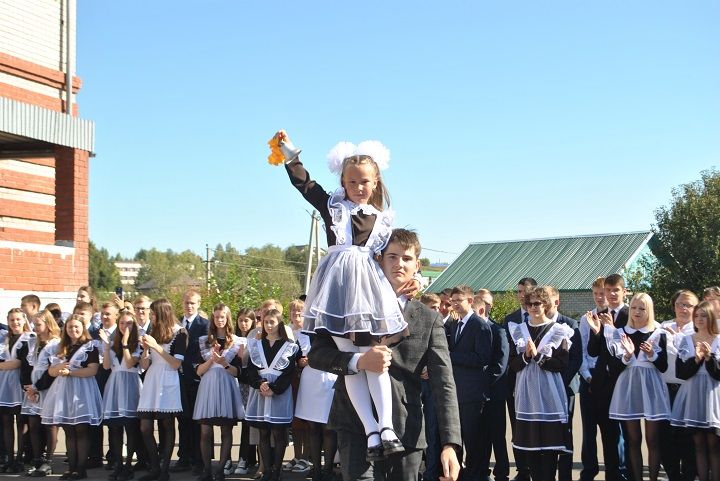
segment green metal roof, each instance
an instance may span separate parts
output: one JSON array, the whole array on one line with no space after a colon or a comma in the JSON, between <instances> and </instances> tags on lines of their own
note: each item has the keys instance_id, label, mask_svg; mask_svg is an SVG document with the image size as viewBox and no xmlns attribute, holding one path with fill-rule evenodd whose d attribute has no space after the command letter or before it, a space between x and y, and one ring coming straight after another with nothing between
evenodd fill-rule
<instances>
[{"instance_id":1,"label":"green metal roof","mask_svg":"<svg viewBox=\"0 0 720 481\"><path fill-rule=\"evenodd\" d=\"M595 278L613 273L621 273L633 262L652 236L651 231L638 232L513 241L478 243L470 244L428 288L428 292L436 292L463 284L468 285L475 289L486 288L492 291L509 291L515 289L519 280L524 277L532 277L543 285L552 285L561 290L589 290Z\"/></svg>"}]
</instances>

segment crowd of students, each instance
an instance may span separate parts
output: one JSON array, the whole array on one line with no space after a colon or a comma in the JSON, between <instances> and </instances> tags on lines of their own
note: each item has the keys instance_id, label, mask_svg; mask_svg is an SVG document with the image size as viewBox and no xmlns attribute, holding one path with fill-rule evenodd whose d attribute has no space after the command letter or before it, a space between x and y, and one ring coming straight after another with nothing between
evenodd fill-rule
<instances>
[{"instance_id":1,"label":"crowd of students","mask_svg":"<svg viewBox=\"0 0 720 481\"><path fill-rule=\"evenodd\" d=\"M91 288L84 286L72 313L62 313L58 305L41 306L36 295L23 296L20 307L11 309L0 331L0 395L2 472L40 477L52 474L58 427L64 430L68 465L60 479L84 479L88 469L105 464L111 481L169 479L172 473L191 469L200 481L221 480L229 474L246 475L255 467L263 480L279 480L282 470L308 474L316 481L333 479L337 438L327 425L336 375L314 369L307 362L313 339L303 332L303 301L290 302L287 327L280 303L269 299L258 309L240 308L235 317L228 306L218 303L207 318L199 310L200 294L192 289L183 295L183 316L177 316L169 300L140 296L131 303L116 299L97 307ZM492 321L492 293L463 286L422 296L421 301L443 315L457 391L464 451L462 480L507 480L510 475L505 419L509 415L518 480L572 480L572 422L575 394L579 393L582 422L582 481L592 480L599 472L595 439L600 428L606 480L641 480L644 467L655 481L662 465L670 480L720 480L720 346L718 288L707 288L702 302L689 290L679 290L671 300L675 319L661 323L655 319L653 299L637 292L627 305L624 279L615 273L592 284L595 304L578 322L559 313L560 295L554 287L540 287L529 277L518 283L519 308L500 323ZM437 424L429 395L424 391L426 428L425 481L439 479ZM295 458L282 464L291 426ZM213 470L215 426L220 430L220 452ZM104 427L108 429L109 453L102 453ZM234 464L230 448L239 441L239 459ZM644 463L641 447L644 433L649 459ZM171 464L176 438L176 420L179 440L175 462ZM241 425L239 439L233 439L233 426Z\"/></svg>"},{"instance_id":2,"label":"crowd of students","mask_svg":"<svg viewBox=\"0 0 720 481\"><path fill-rule=\"evenodd\" d=\"M442 313L457 387L464 452L463 480L509 480L510 472L505 434L506 404L512 430L512 445L517 471L514 480L572 480L573 440L572 424L575 394L579 393L582 422L581 481L590 481L599 474L596 439L599 427L602 441L605 480L641 480L646 469L650 480L657 481L661 464L669 480L720 480L720 334L718 326L720 287L706 288L702 303L691 290L678 290L670 301L675 318L661 323L655 317L653 300L645 293L634 293L628 305L624 277L615 273L592 283L595 306L577 321L559 313L560 294L553 286L538 287L534 278L521 278L517 291L521 308L506 316L501 325L491 320L492 294L484 289L474 291L465 285L445 290L440 295L424 294L421 301ZM437 464L429 457L424 479L437 480ZM432 429L428 435L429 453L435 454ZM647 462L642 459L643 432L648 454ZM496 462L490 471L491 454ZM426 420L434 414L426 411Z\"/></svg>"},{"instance_id":3,"label":"crowd of students","mask_svg":"<svg viewBox=\"0 0 720 481\"><path fill-rule=\"evenodd\" d=\"M317 481L333 477L335 440L326 426L336 376L306 366L312 339L301 332L303 301L290 302L291 326L285 326L282 305L270 298L257 310L242 308L234 318L229 307L218 303L207 320L199 310L200 294L192 289L183 295L183 315L177 317L168 299L153 300L141 295L131 303L116 298L96 308L92 289L84 285L78 293L78 301L72 313L62 313L56 304L40 309L40 299L34 295L23 296L20 307L9 310L6 325L0 327L0 413L2 417L1 472L43 477L53 473L52 459L57 442L58 426L64 431L67 450L67 469L59 479L85 479L89 468L101 467L105 458L109 481L133 480L137 471L139 480L169 479L173 472L192 470L200 481L221 480L228 474L245 475L259 463L258 477L278 480L283 469L306 473L314 466L312 477ZM292 422L298 458L283 467L283 458ZM233 427L241 423L239 461L232 463ZM214 426L220 427L220 456L214 470ZM109 452L102 454L104 427L108 429ZM171 466L176 437L176 421L179 433L177 459ZM325 450L325 463L321 464L321 451Z\"/></svg>"}]
</instances>

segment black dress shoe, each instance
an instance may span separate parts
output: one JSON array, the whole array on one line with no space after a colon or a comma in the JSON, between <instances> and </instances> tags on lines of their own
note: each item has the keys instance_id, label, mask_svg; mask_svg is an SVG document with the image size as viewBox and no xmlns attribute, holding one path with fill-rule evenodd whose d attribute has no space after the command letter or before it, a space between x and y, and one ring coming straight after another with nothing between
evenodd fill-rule
<instances>
[{"instance_id":1,"label":"black dress shoe","mask_svg":"<svg viewBox=\"0 0 720 481\"><path fill-rule=\"evenodd\" d=\"M139 471L145 471L149 470L149 467L148 463L141 461L137 461L132 467L132 471L136 472Z\"/></svg>"},{"instance_id":2,"label":"black dress shoe","mask_svg":"<svg viewBox=\"0 0 720 481\"><path fill-rule=\"evenodd\" d=\"M191 469L191 466L189 462L184 460L178 460L169 468L169 472L174 473L187 471Z\"/></svg>"}]
</instances>

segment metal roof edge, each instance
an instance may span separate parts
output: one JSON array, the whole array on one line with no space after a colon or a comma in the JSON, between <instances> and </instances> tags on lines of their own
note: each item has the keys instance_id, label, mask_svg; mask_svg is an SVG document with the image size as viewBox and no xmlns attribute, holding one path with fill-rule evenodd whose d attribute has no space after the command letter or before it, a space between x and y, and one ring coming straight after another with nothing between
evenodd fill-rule
<instances>
[{"instance_id":1,"label":"metal roof edge","mask_svg":"<svg viewBox=\"0 0 720 481\"><path fill-rule=\"evenodd\" d=\"M560 236L541 238L535 238L515 240L500 240L494 241L474 242L469 244L468 247L472 246L489 244L512 243L531 242L555 240L584 238L595 237L605 237L625 235L646 234L652 234L652 230L644 230L625 232L612 233L590 234Z\"/></svg>"},{"instance_id":2,"label":"metal roof edge","mask_svg":"<svg viewBox=\"0 0 720 481\"><path fill-rule=\"evenodd\" d=\"M5 97L0 97L0 132L5 132L10 134L50 143L67 147L75 148L94 153L94 133L95 127L92 121L73 116L27 103L21 102Z\"/></svg>"},{"instance_id":3,"label":"metal roof edge","mask_svg":"<svg viewBox=\"0 0 720 481\"><path fill-rule=\"evenodd\" d=\"M641 244L623 265L624 272L634 261L646 245L647 245L654 234L651 230Z\"/></svg>"}]
</instances>

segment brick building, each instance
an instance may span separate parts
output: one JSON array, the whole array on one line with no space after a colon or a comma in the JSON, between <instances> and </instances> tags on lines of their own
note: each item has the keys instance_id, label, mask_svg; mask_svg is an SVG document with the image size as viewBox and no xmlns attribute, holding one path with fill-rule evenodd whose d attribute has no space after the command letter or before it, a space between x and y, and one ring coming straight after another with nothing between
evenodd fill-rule
<instances>
[{"instance_id":1,"label":"brick building","mask_svg":"<svg viewBox=\"0 0 720 481\"><path fill-rule=\"evenodd\" d=\"M0 129L0 311L3 319L8 309L19 305L19 298L28 293L38 294L43 304L57 301L66 311L74 305L75 291L88 280L88 175L89 159L93 151L94 127L92 123L79 117L76 97L82 82L75 74L75 22L76 0L0 0Z\"/></svg>"}]
</instances>

